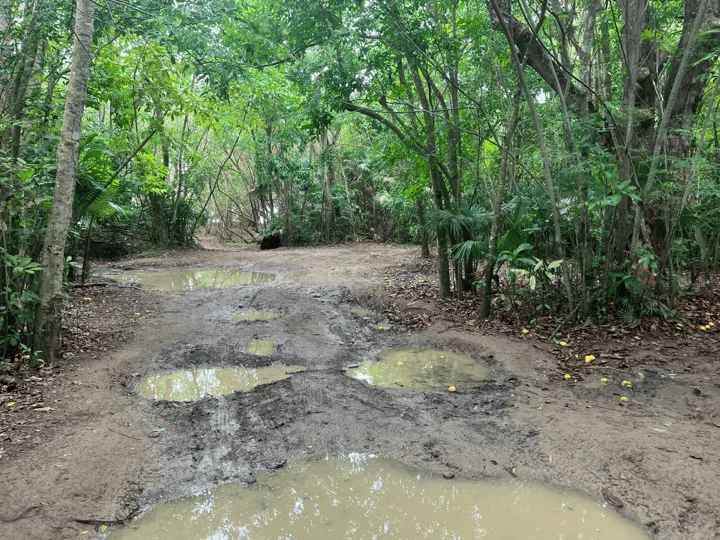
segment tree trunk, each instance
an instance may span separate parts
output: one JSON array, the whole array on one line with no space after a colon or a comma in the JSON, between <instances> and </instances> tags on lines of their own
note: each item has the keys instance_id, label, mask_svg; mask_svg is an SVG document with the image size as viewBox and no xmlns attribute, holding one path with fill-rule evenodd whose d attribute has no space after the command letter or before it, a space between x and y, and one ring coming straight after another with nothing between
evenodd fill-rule
<instances>
[{"instance_id":1,"label":"tree trunk","mask_svg":"<svg viewBox=\"0 0 720 540\"><path fill-rule=\"evenodd\" d=\"M421 246L421 254L422 258L429 258L430 256L428 234L425 221L424 206L419 196L416 200L416 204L418 216L419 224L419 230Z\"/></svg>"},{"instance_id":2,"label":"tree trunk","mask_svg":"<svg viewBox=\"0 0 720 540\"><path fill-rule=\"evenodd\" d=\"M165 207L163 195L158 193L149 193L150 209L150 215L152 228L151 237L154 244L159 247L166 247L169 243L169 234L165 217Z\"/></svg>"},{"instance_id":3,"label":"tree trunk","mask_svg":"<svg viewBox=\"0 0 720 540\"><path fill-rule=\"evenodd\" d=\"M167 247L170 243L170 236L171 232L168 228L166 217L164 195L161 193L150 193L149 197L150 201L152 232L151 236L154 244L160 247ZM170 173L170 162L169 141L164 129L164 120L162 116L162 112L158 111L157 116L158 122L162 124L161 139L161 147L163 167L165 168L166 172L165 184L167 185Z\"/></svg>"},{"instance_id":4,"label":"tree trunk","mask_svg":"<svg viewBox=\"0 0 720 540\"><path fill-rule=\"evenodd\" d=\"M523 67L518 56L513 39L507 24L495 0L489 0L499 20L509 45L512 63L517 73L518 79L525 95L537 139L543 165L547 193L552 211L552 219L554 227L554 244L558 258L560 259L563 278L570 313L574 313L574 299L570 273L568 264L565 258L565 251L562 238L561 219L557 203L557 195L548 152L531 92L524 75Z\"/></svg>"},{"instance_id":5,"label":"tree trunk","mask_svg":"<svg viewBox=\"0 0 720 540\"><path fill-rule=\"evenodd\" d=\"M501 153L501 159L499 177L494 196L493 205L493 215L489 240L487 260L485 269L483 297L480 316L489 317L491 309L492 284L495 267L502 205L508 173L508 162L513 136L519 120L519 107L522 90L519 82L513 98L513 114L504 137Z\"/></svg>"},{"instance_id":6,"label":"tree trunk","mask_svg":"<svg viewBox=\"0 0 720 540\"><path fill-rule=\"evenodd\" d=\"M34 338L34 349L38 356L49 363L57 358L60 350L61 313L64 260L64 250L71 219L78 166L79 143L92 57L91 53L95 8L93 0L77 0L76 8L75 33L72 62L57 158L56 182L53 195L53 203L50 213L41 258L43 271L40 275L39 297Z\"/></svg>"}]
</instances>

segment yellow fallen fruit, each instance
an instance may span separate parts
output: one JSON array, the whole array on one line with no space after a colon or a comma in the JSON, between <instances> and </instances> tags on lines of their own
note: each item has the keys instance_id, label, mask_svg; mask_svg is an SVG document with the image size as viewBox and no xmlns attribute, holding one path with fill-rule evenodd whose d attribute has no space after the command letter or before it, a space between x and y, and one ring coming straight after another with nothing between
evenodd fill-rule
<instances>
[{"instance_id":1,"label":"yellow fallen fruit","mask_svg":"<svg viewBox=\"0 0 720 540\"><path fill-rule=\"evenodd\" d=\"M703 331L706 331L707 329L707 327L705 326L700 326L699 329Z\"/></svg>"},{"instance_id":2,"label":"yellow fallen fruit","mask_svg":"<svg viewBox=\"0 0 720 540\"><path fill-rule=\"evenodd\" d=\"M626 396L622 396L620 399L620 401L628 401L628 398Z\"/></svg>"},{"instance_id":3,"label":"yellow fallen fruit","mask_svg":"<svg viewBox=\"0 0 720 540\"><path fill-rule=\"evenodd\" d=\"M396 365L401 366L404 364L402 361L398 361L396 364Z\"/></svg>"},{"instance_id":4,"label":"yellow fallen fruit","mask_svg":"<svg viewBox=\"0 0 720 540\"><path fill-rule=\"evenodd\" d=\"M600 379L602 383L607 383L608 381L608 379L604 377Z\"/></svg>"},{"instance_id":5,"label":"yellow fallen fruit","mask_svg":"<svg viewBox=\"0 0 720 540\"><path fill-rule=\"evenodd\" d=\"M525 329L522 329L522 333L525 334L529 333L529 330Z\"/></svg>"},{"instance_id":6,"label":"yellow fallen fruit","mask_svg":"<svg viewBox=\"0 0 720 540\"><path fill-rule=\"evenodd\" d=\"M440 356L438 357L442 359L446 357L444 355L440 355Z\"/></svg>"},{"instance_id":7,"label":"yellow fallen fruit","mask_svg":"<svg viewBox=\"0 0 720 540\"><path fill-rule=\"evenodd\" d=\"M678 323L677 326L681 328L685 326L681 323Z\"/></svg>"},{"instance_id":8,"label":"yellow fallen fruit","mask_svg":"<svg viewBox=\"0 0 720 540\"><path fill-rule=\"evenodd\" d=\"M593 355L586 355L585 358L585 363L589 363L595 360L597 358Z\"/></svg>"},{"instance_id":9,"label":"yellow fallen fruit","mask_svg":"<svg viewBox=\"0 0 720 540\"><path fill-rule=\"evenodd\" d=\"M90 297L84 297L83 300L88 301L92 301L92 298Z\"/></svg>"},{"instance_id":10,"label":"yellow fallen fruit","mask_svg":"<svg viewBox=\"0 0 720 540\"><path fill-rule=\"evenodd\" d=\"M567 345L568 344L564 341L560 341L559 344L560 345L563 347L566 347Z\"/></svg>"},{"instance_id":11,"label":"yellow fallen fruit","mask_svg":"<svg viewBox=\"0 0 720 540\"><path fill-rule=\"evenodd\" d=\"M565 380L568 380L572 378L571 374L565 374L564 377Z\"/></svg>"},{"instance_id":12,"label":"yellow fallen fruit","mask_svg":"<svg viewBox=\"0 0 720 540\"><path fill-rule=\"evenodd\" d=\"M716 325L712 322L709 322L707 326L713 327Z\"/></svg>"},{"instance_id":13,"label":"yellow fallen fruit","mask_svg":"<svg viewBox=\"0 0 720 540\"><path fill-rule=\"evenodd\" d=\"M454 386L449 386L448 388L448 392L456 392L456 387Z\"/></svg>"},{"instance_id":14,"label":"yellow fallen fruit","mask_svg":"<svg viewBox=\"0 0 720 540\"><path fill-rule=\"evenodd\" d=\"M623 380L621 383L622 386L628 387L632 386L632 382L627 380Z\"/></svg>"},{"instance_id":15,"label":"yellow fallen fruit","mask_svg":"<svg viewBox=\"0 0 720 540\"><path fill-rule=\"evenodd\" d=\"M15 402L8 402L7 405L7 407L11 407L15 406Z\"/></svg>"},{"instance_id":16,"label":"yellow fallen fruit","mask_svg":"<svg viewBox=\"0 0 720 540\"><path fill-rule=\"evenodd\" d=\"M553 460L552 456L549 456L549 461L551 464Z\"/></svg>"}]
</instances>

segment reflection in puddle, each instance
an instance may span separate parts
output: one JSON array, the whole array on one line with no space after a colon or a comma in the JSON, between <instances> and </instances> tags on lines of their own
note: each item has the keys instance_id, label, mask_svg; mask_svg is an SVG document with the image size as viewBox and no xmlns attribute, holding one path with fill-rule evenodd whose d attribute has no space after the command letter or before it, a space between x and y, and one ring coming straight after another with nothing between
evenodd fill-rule
<instances>
[{"instance_id":1,"label":"reflection in puddle","mask_svg":"<svg viewBox=\"0 0 720 540\"><path fill-rule=\"evenodd\" d=\"M405 388L415 390L428 390L452 387L463 388L480 386L490 375L490 370L486 365L461 354L432 349L419 351L391 349L382 352L380 362L365 362L356 368L352 368L347 371L348 375L365 381L374 386Z\"/></svg>"},{"instance_id":2,"label":"reflection in puddle","mask_svg":"<svg viewBox=\"0 0 720 540\"><path fill-rule=\"evenodd\" d=\"M233 319L240 321L268 321L280 318L282 315L277 313L262 311L247 311L239 313L233 315Z\"/></svg>"},{"instance_id":3,"label":"reflection in puddle","mask_svg":"<svg viewBox=\"0 0 720 540\"><path fill-rule=\"evenodd\" d=\"M142 397L149 399L172 401L195 401L207 396L216 397L229 394L238 391L249 391L257 386L277 382L288 378L290 374L304 371L304 368L296 366L271 366L257 369L237 368L207 368L169 373L147 377L140 382L138 390Z\"/></svg>"},{"instance_id":4,"label":"reflection in puddle","mask_svg":"<svg viewBox=\"0 0 720 540\"><path fill-rule=\"evenodd\" d=\"M165 291L176 291L221 288L271 282L275 280L275 275L267 273L221 269L192 269L185 270L154 272L143 272L113 275L112 278L127 283L138 283L154 289Z\"/></svg>"},{"instance_id":5,"label":"reflection in puddle","mask_svg":"<svg viewBox=\"0 0 720 540\"><path fill-rule=\"evenodd\" d=\"M268 356L273 355L277 347L277 342L274 340L255 340L250 343L246 353L256 356Z\"/></svg>"},{"instance_id":6,"label":"reflection in puddle","mask_svg":"<svg viewBox=\"0 0 720 540\"><path fill-rule=\"evenodd\" d=\"M405 540L420 539L552 540L565 539L602 540L639 540L648 538L641 529L609 508L578 494L558 491L545 486L512 480L474 480L461 478L450 480L427 474L390 460L351 456L351 460L335 459L294 463L274 476L261 475L253 489L227 484L196 497L181 499L160 507L110 537L120 540L278 539L321 540L394 538Z\"/></svg>"}]
</instances>

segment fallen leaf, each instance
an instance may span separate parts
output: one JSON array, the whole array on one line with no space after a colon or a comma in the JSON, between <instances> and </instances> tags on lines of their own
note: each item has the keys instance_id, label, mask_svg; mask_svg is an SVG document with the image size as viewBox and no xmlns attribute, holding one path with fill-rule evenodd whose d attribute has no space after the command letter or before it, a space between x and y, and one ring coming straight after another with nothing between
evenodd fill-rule
<instances>
[{"instance_id":1,"label":"fallen leaf","mask_svg":"<svg viewBox=\"0 0 720 540\"><path fill-rule=\"evenodd\" d=\"M13 407L15 406L15 402L8 402L7 405L7 407Z\"/></svg>"},{"instance_id":2,"label":"fallen leaf","mask_svg":"<svg viewBox=\"0 0 720 540\"><path fill-rule=\"evenodd\" d=\"M525 334L529 333L529 330L525 329L522 329L522 333Z\"/></svg>"}]
</instances>

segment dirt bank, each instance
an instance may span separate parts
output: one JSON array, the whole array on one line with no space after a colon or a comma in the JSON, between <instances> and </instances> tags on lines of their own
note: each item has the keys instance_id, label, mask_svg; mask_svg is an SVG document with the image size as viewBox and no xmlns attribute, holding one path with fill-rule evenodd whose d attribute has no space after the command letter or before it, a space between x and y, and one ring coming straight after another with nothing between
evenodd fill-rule
<instances>
[{"instance_id":1,"label":"dirt bank","mask_svg":"<svg viewBox=\"0 0 720 540\"><path fill-rule=\"evenodd\" d=\"M557 359L525 341L455 329L441 318L419 331L396 323L391 331L376 331L372 321L350 312L355 305L378 308L387 301L383 288L385 271L416 268L418 249L372 245L266 251L244 248L171 252L163 256L125 261L97 270L102 273L187 267L239 268L276 273L277 283L228 289L173 293L106 287L79 291L103 338L79 351L55 377L50 371L38 385L43 407L2 404L0 475L7 500L0 510L0 537L30 539L98 536L157 503L229 480L251 482L259 471L278 468L293 460L366 451L434 471L474 476L507 474L513 467L519 476L584 491L592 497L623 501L622 511L659 539L712 539L720 536L720 494L715 486L720 475L720 377L713 363L691 372L682 369L682 358L664 368L639 363L609 374L610 385L593 390L558 376ZM481 388L456 392L413 392L372 387L345 376L342 368L375 358L382 348L397 347L443 347L488 362L493 378ZM219 399L207 398L195 403L153 403L137 396L137 383L143 376L185 367L261 367L275 363L304 366L307 370L281 382ZM283 312L283 318L267 322L237 322L231 315L249 308ZM277 339L279 349L270 357L252 357L243 352L254 339ZM629 391L619 382L639 372L645 377Z\"/></svg>"}]
</instances>

